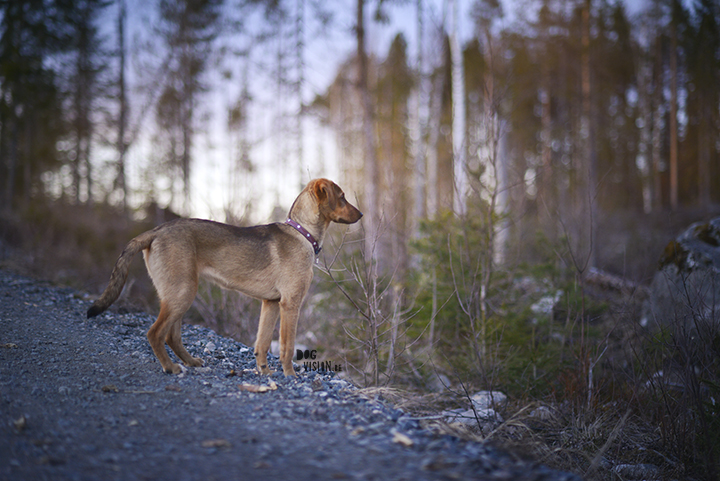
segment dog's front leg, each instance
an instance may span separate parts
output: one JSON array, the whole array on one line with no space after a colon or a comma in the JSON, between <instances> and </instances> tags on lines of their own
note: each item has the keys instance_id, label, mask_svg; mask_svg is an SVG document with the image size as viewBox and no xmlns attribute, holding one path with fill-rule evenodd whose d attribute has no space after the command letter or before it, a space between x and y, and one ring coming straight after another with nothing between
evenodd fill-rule
<instances>
[{"instance_id":1,"label":"dog's front leg","mask_svg":"<svg viewBox=\"0 0 720 481\"><path fill-rule=\"evenodd\" d=\"M294 352L297 324L302 301L281 301L280 306L280 359L285 376L296 376L292 362Z\"/></svg>"},{"instance_id":2,"label":"dog's front leg","mask_svg":"<svg viewBox=\"0 0 720 481\"><path fill-rule=\"evenodd\" d=\"M280 313L280 308L279 301L262 300L262 305L257 336L254 352L258 372L262 374L269 374L272 372L267 363L267 353L270 347L275 326Z\"/></svg>"}]
</instances>

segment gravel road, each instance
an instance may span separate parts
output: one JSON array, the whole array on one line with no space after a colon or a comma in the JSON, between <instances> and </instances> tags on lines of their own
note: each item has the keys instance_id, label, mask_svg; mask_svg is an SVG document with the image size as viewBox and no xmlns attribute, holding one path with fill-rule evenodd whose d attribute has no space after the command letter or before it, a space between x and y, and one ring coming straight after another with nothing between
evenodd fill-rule
<instances>
[{"instance_id":1,"label":"gravel road","mask_svg":"<svg viewBox=\"0 0 720 481\"><path fill-rule=\"evenodd\" d=\"M202 357L206 363L203 368L192 368L176 376L163 373L144 335L154 319L149 315L106 313L90 321L84 318L90 302L77 292L0 270L0 480L177 480L314 479L421 480L430 479L579 480L576 476L524 461L488 446L422 430L417 421L382 401L365 397L353 386L329 373L303 372L295 379L286 379L280 372L266 378L253 373L254 361L251 348L197 326L183 326L183 341L192 355ZM270 365L280 370L277 358L272 358Z\"/></svg>"}]
</instances>

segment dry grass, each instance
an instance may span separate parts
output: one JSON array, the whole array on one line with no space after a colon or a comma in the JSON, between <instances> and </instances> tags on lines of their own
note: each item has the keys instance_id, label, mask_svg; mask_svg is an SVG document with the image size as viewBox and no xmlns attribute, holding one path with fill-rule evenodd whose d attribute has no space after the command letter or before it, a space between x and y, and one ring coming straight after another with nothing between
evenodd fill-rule
<instances>
[{"instance_id":1,"label":"dry grass","mask_svg":"<svg viewBox=\"0 0 720 481\"><path fill-rule=\"evenodd\" d=\"M440 351L414 342L428 333L421 329L403 338L402 329L397 339L409 347L399 352L388 387L369 387L358 391L358 395L385 400L406 411L436 432L503 446L558 469L574 472L589 480L619 479L611 470L618 464L652 464L659 468L662 479L715 479L718 468L714 454L720 441L720 355L720 335L709 331L701 343L689 343L687 338L645 330L638 325L643 298L642 290L619 292L592 285L584 293L588 304L603 304L602 310L594 312L591 320L566 312L556 313L554 333L561 332L560 326L585 321L586 330L572 329L561 343L563 365L552 371L556 377L548 390L547 381L527 369L518 374L522 379L504 379L498 374L512 358L495 357L482 376L443 360L450 357L471 358L473 353ZM104 287L115 261L128 239L153 226L151 222L129 222L119 213L105 207L70 206L60 203L35 206L22 215L0 214L0 266L96 293ZM344 333L353 328L353 310L342 305L336 286L319 274L303 314L306 339L314 339L311 348L325 349L324 354L335 361L356 355L359 376L366 367L358 346L353 346ZM204 285L196 306L195 320L251 345L255 332L259 307L257 301ZM470 407L466 393L490 388L507 392L511 399L501 412L504 422L488 427L445 422L440 414L445 410ZM154 311L155 295L140 259L134 261L130 281L119 308L137 307ZM428 377L453 380L430 393ZM516 360L524 351L518 347L512 353ZM672 374L657 379L658 371ZM536 389L539 382L546 382L542 389ZM415 320L409 312L408 325Z\"/></svg>"},{"instance_id":2,"label":"dry grass","mask_svg":"<svg viewBox=\"0 0 720 481\"><path fill-rule=\"evenodd\" d=\"M99 293L106 285L115 262L127 242L135 236L153 226L149 223L129 221L120 211L107 206L68 205L60 201L50 202L37 201L22 214L5 212L0 214L0 238L5 244L2 265L28 275L44 278L61 285L67 285L93 293ZM131 282L126 287L122 297L116 306L132 309L145 309L154 304L154 294L150 281L144 271L142 260L136 259L131 266Z\"/></svg>"},{"instance_id":3,"label":"dry grass","mask_svg":"<svg viewBox=\"0 0 720 481\"><path fill-rule=\"evenodd\" d=\"M648 378L667 365L668 356L677 362L678 341L658 343L656 331L641 329L637 323L645 293L611 292L591 288L587 294L604 303L606 309L594 323L587 345L604 345L602 360L595 365L592 402L588 403L586 376L581 364L565 373L565 389L538 398L530 391L512 394L510 401L501 412L504 422L494 425L448 423L441 414L444 410L459 408L468 409L470 402L464 391L471 393L487 388L482 382L461 386L458 381L465 377L451 371L444 371L448 379L456 380L440 392L429 393L411 382L400 387L371 387L360 390L359 394L371 398L385 399L420 420L424 426L437 432L497 445L561 470L577 473L587 480L616 480L621 478L613 469L620 465L651 465L658 468L650 479L713 479L713 466L705 464L702 440L708 436L696 414L698 407L686 390L693 384L678 373L670 383L647 384ZM685 386L681 394L678 385Z\"/></svg>"}]
</instances>

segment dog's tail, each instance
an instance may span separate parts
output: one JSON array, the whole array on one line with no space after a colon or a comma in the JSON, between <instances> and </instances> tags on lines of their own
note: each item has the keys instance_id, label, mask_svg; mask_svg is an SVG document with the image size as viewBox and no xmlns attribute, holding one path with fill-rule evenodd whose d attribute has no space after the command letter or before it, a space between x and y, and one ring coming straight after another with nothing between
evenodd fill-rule
<instances>
[{"instance_id":1,"label":"dog's tail","mask_svg":"<svg viewBox=\"0 0 720 481\"><path fill-rule=\"evenodd\" d=\"M87 312L87 318L95 317L105 311L111 304L117 300L121 293L127 278L130 265L133 258L137 253L149 247L156 236L156 230L151 230L140 235L131 240L126 246L116 262L114 267L107 287L101 295L92 305Z\"/></svg>"}]
</instances>

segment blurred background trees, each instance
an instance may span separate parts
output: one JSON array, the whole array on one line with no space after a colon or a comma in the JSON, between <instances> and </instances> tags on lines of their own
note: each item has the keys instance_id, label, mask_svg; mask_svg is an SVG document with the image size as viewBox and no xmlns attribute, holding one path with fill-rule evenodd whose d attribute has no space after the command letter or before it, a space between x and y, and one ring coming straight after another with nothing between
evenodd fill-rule
<instances>
[{"instance_id":1,"label":"blurred background trees","mask_svg":"<svg viewBox=\"0 0 720 481\"><path fill-rule=\"evenodd\" d=\"M336 180L366 215L361 223L326 241L327 276L317 275L299 338L346 362L352 375L375 384L402 382L433 390L451 374L487 388L500 385L512 395L559 400L569 397L586 407L623 390L616 386L632 377L632 354L616 355L632 336L622 326L638 326L640 299L627 299L621 314L609 315L607 299L586 300L592 279L626 287L648 285L667 242L690 223L720 214L720 8L715 0L442 0L325 2L314 0L0 0L0 260L7 246L20 249L41 274L97 292L103 286L115 258L131 236L178 215L207 217L243 225L282 220L299 190L311 178L323 176ZM251 336L257 316L250 305L204 285L195 318L229 335ZM153 302L152 290L139 262L127 297ZM345 241L337 259L332 250Z\"/></svg>"},{"instance_id":2,"label":"blurred background trees","mask_svg":"<svg viewBox=\"0 0 720 481\"><path fill-rule=\"evenodd\" d=\"M692 207L707 209L718 203L718 26L718 6L712 1L653 0L629 12L624 2L551 0L527 1L520 10L494 1L402 3L361 1L332 9L301 0L277 2L187 1L34 0L26 2L2 2L1 25L2 110L0 144L4 208L14 210L34 197L65 198L77 204L103 200L120 184L137 210L150 190L164 192L164 203L187 214L204 210L190 194L195 163L202 173L212 155L258 158L261 165L282 166L295 186L302 185L312 171L333 170L379 218L391 219L406 238L419 219L457 206L456 194L467 183L482 184L490 156L502 165L508 210L515 214L515 238L538 227L549 240L563 234L558 217L576 223L578 243L590 245L590 226L580 227L580 220L618 211L651 212ZM346 60L335 65L335 80L325 85L307 82L306 63L322 56L322 45L304 40L307 36L332 39L343 35L358 46L346 49ZM222 111L233 121L259 125L245 139L243 151L214 135ZM405 29L385 46L366 38L368 27L375 33L392 28ZM150 185L125 171L154 171ZM463 62L451 55L456 38ZM354 41L343 25L356 24ZM129 200L115 195L109 201L115 205ZM113 162L123 164L123 169L106 170ZM237 116L243 98L243 119ZM273 147L263 145L272 136Z\"/></svg>"},{"instance_id":3,"label":"blurred background trees","mask_svg":"<svg viewBox=\"0 0 720 481\"><path fill-rule=\"evenodd\" d=\"M478 316L485 316L493 273L514 264L547 260L547 245L582 278L595 266L642 282L653 274L655 259L637 240L653 243L657 225L673 228L685 219L715 213L720 202L720 8L712 0L653 0L642 4L593 0L528 0L519 7L494 0L393 2L364 0L335 6L309 0L158 0L31 0L0 3L0 192L5 214L20 216L42 202L117 210L126 218L154 223L171 218L174 212L248 223L281 219L301 185L321 174L335 178L365 211L364 251L374 276L397 283L393 293L410 292L408 281L423 255L410 247L423 244L428 224L443 219L481 221L483 253L467 262L476 265Z\"/></svg>"},{"instance_id":4,"label":"blurred background trees","mask_svg":"<svg viewBox=\"0 0 720 481\"><path fill-rule=\"evenodd\" d=\"M309 0L162 0L144 3L134 0L33 0L0 3L0 190L4 215L17 222L52 205L116 213L126 226L137 220L152 225L182 213L241 223L281 220L299 188L312 177L333 176L366 213L360 237L372 292L379 292L377 309L408 308L429 289L432 306L415 317L427 321L431 339L441 332L439 306L447 302L446 313L464 312L472 348L484 354L492 322L496 284L520 266L547 263L568 268L580 283L594 267L643 283L651 277L668 230L718 211L720 194L720 8L712 0L654 0L641 4L592 0L528 0L520 7L496 0L391 2L362 0L334 6Z\"/></svg>"}]
</instances>

